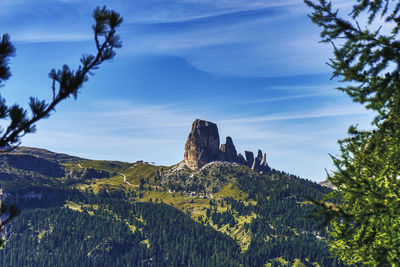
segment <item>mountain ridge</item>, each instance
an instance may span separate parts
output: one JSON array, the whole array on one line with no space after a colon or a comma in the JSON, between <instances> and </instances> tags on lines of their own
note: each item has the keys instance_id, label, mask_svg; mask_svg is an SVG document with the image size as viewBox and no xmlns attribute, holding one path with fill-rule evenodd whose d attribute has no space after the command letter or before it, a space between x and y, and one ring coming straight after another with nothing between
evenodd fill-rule
<instances>
[{"instance_id":1,"label":"mountain ridge","mask_svg":"<svg viewBox=\"0 0 400 267\"><path fill-rule=\"evenodd\" d=\"M18 150L0 154L0 158L14 157L23 160L28 156L57 164L65 174L59 178L51 173L43 173L40 168L27 168L22 164L6 164L7 160L0 161L0 183L5 201L16 201L22 209L21 215L6 228L6 239L11 249L0 252L0 260L13 260L16 266L34 266L43 265L43 258L58 266L71 266L63 258L75 258L89 266L98 266L105 261L120 267L134 263L138 266L240 266L281 266L283 261L288 264L301 263L307 266L344 266L329 257L325 231L318 228L318 223L308 217L312 209L309 199L318 199L331 190L311 181L270 168L261 171L253 169L247 164L224 160L212 160L198 168L191 169L183 161L171 166L158 166L140 161L133 163L114 161L91 160L34 148L23 147ZM230 139L220 151L235 151ZM60 248L49 255L49 250L55 241ZM18 246L21 242L27 245L23 254ZM64 221L69 221L72 235L68 232ZM82 247L82 251L67 248L71 246ZM247 158L251 160L251 153L246 153ZM21 254L29 257L15 257ZM78 240L76 236L85 236Z\"/></svg>"}]
</instances>

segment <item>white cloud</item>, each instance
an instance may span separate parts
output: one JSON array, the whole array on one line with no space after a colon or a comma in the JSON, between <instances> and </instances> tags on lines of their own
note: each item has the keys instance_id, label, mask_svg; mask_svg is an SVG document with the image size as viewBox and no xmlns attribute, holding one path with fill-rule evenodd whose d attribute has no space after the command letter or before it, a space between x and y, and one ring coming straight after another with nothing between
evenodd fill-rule
<instances>
[{"instance_id":1,"label":"white cloud","mask_svg":"<svg viewBox=\"0 0 400 267\"><path fill-rule=\"evenodd\" d=\"M304 98L309 98L323 96L332 96L337 94L334 92L329 91L327 92L316 93L310 94L292 95L288 96L278 97L274 97L259 99L247 100L236 103L239 104L253 104L260 103L275 102L280 101L297 99Z\"/></svg>"},{"instance_id":2,"label":"white cloud","mask_svg":"<svg viewBox=\"0 0 400 267\"><path fill-rule=\"evenodd\" d=\"M238 118L225 120L226 123L240 123L244 124L249 123L255 123L273 121L296 120L318 118L335 117L342 116L346 116L362 114L371 114L367 111L361 106L357 106L353 105L351 106L339 106L326 108L322 108L317 110L307 110L303 112L285 113L278 113L269 115Z\"/></svg>"},{"instance_id":3,"label":"white cloud","mask_svg":"<svg viewBox=\"0 0 400 267\"><path fill-rule=\"evenodd\" d=\"M290 7L298 11L300 6L303 13L306 9L306 8L302 1L294 0L272 1L268 0L258 1L234 0L182 0L166 2L161 5L159 1L149 0L145 2L139 0L137 1L133 1L129 4L123 3L124 11L127 7L131 12L126 12L125 17L128 23L164 22L180 22L197 19L202 19L213 16L223 15L228 13L245 11L249 10L284 7ZM118 3L116 7L118 10Z\"/></svg>"},{"instance_id":4,"label":"white cloud","mask_svg":"<svg viewBox=\"0 0 400 267\"><path fill-rule=\"evenodd\" d=\"M12 38L14 42L29 43L36 43L57 42L68 42L87 41L93 39L93 35L86 33L73 33L57 32L39 31L31 30L33 31L19 32L13 35Z\"/></svg>"},{"instance_id":5,"label":"white cloud","mask_svg":"<svg viewBox=\"0 0 400 267\"><path fill-rule=\"evenodd\" d=\"M185 21L171 30L164 31L162 25L147 32L132 30L131 34L126 34L134 37L125 39L126 48L124 52L130 51L135 54L150 53L173 55L183 57L197 68L213 73L225 75L252 76L273 76L305 74L311 72L318 73L331 71L325 63L331 54L331 49L329 45L319 43L319 34L308 19L305 14L299 16L286 9L283 13L267 14L263 17L252 18L250 14L247 20L238 20L228 24L218 23L208 26L201 27L201 23L195 27L185 26Z\"/></svg>"},{"instance_id":6,"label":"white cloud","mask_svg":"<svg viewBox=\"0 0 400 267\"><path fill-rule=\"evenodd\" d=\"M302 1L295 0L277 1L244 1L240 0L228 1L148 1L113 1L109 7L121 12L125 20L120 30L124 44L120 54L164 54L182 57L196 67L215 74L249 76L277 76L284 74L303 74L307 72L325 72L329 69L325 65L330 53L330 46L318 44L319 39L317 29L307 18L308 9ZM19 0L14 3L8 3L13 1L4 1L3 6L9 14L4 22L8 26L2 30L11 33L14 41L25 42L71 42L92 40L90 13L94 6L106 4L106 1L89 1L91 2L65 1L50 2L46 0L34 2ZM19 17L24 21L19 24Z\"/></svg>"}]
</instances>

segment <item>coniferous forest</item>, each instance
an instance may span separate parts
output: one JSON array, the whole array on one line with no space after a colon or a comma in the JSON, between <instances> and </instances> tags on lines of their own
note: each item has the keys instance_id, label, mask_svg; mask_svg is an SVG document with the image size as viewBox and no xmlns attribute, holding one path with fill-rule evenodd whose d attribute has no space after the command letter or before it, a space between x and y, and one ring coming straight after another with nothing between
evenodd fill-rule
<instances>
[{"instance_id":1,"label":"coniferous forest","mask_svg":"<svg viewBox=\"0 0 400 267\"><path fill-rule=\"evenodd\" d=\"M86 172L81 173L83 178L71 177L63 179L52 179L42 175L41 182L47 186L39 187L38 175L30 171L20 178L2 179L3 191L9 192L5 202L17 204L21 213L7 225L4 232L5 246L0 252L1 266L282 266L296 264L308 266L343 266L329 255L325 231L319 227L321 223L310 218L313 209L310 200L318 199L331 190L313 182L273 169L261 174L242 167L228 165L206 171L204 177L199 175L194 179L181 173L178 179L168 177L156 166L141 163L130 167L138 178L135 188L123 183L120 175L120 184L104 184L97 189L100 179L87 179ZM198 183L208 184L204 179L212 179L221 183L211 184L210 189L215 195L189 196L184 188L196 188ZM26 180L35 182L18 190L18 184ZM179 181L183 191L172 190ZM110 177L100 181L112 181L117 178Z\"/></svg>"}]
</instances>

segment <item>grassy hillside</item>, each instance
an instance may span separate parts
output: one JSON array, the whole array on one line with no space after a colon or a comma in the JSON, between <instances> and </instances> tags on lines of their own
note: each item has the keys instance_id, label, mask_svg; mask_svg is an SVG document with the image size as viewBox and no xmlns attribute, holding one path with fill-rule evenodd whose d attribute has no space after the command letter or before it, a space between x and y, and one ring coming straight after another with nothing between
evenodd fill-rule
<instances>
[{"instance_id":1,"label":"grassy hillside","mask_svg":"<svg viewBox=\"0 0 400 267\"><path fill-rule=\"evenodd\" d=\"M83 254L64 248L59 251L73 257L76 252L90 265L97 262L96 258L108 261L119 254L121 266L130 260L134 260L143 265L166 266L172 262L185 266L213 266L217 262L224 262L229 266L278 266L295 264L334 266L339 263L329 257L324 239L326 234L318 228L318 224L308 217L311 210L309 198L319 198L330 190L317 184L283 172L271 170L266 173L257 173L244 166L229 163L215 162L193 171L179 164L172 166L157 166L141 162L133 163L110 161L94 161L46 151L26 148L15 155L31 155L58 164L65 174L59 178L43 174L47 169L35 169L30 166L14 167L5 158L0 166L0 185L9 196L9 201L17 201L24 211L15 223L18 227L11 225L7 235L10 251L2 254L3 260L12 258L13 253L19 253L15 243L27 238L26 242L34 246L40 245L40 252L45 241L53 246L56 239L70 231L82 232L79 225L55 231L54 224L62 222L50 219L48 224L34 226L29 218L31 212L39 210L43 220L49 216L69 216L78 220L94 220L101 224L115 224L126 228L123 235L133 235L129 244L119 241L112 234L105 238L100 227L92 233L94 243L70 240L71 244L85 247L90 243L92 247ZM189 219L196 234L175 229L168 235L171 229L156 227L153 221L162 220L156 212L163 214L176 214L170 220L171 226L181 224ZM209 252L195 250L204 245L194 237L204 234L221 241L208 245L216 253L213 257ZM191 245L188 255L184 251L189 245L182 248L179 239L182 234ZM226 254L218 242L227 242L232 250ZM133 259L126 255L134 247L140 250ZM22 258L16 261L33 266L41 261L36 257L34 261L26 263ZM171 247L167 240L176 240L178 249ZM53 256L51 262L63 262L62 258ZM195 256L196 252L206 257Z\"/></svg>"}]
</instances>

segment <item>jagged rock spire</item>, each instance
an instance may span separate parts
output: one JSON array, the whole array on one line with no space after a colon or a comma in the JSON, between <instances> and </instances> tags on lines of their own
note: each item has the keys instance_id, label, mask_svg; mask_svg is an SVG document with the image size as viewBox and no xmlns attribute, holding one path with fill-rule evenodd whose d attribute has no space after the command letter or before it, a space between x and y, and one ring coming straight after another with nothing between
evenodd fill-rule
<instances>
[{"instance_id":1,"label":"jagged rock spire","mask_svg":"<svg viewBox=\"0 0 400 267\"><path fill-rule=\"evenodd\" d=\"M231 137L226 137L226 143L219 146L220 140L217 125L211 122L197 119L192 123L192 128L185 145L184 162L190 169L197 169L210 162L215 161L224 161L233 162L247 166L256 171L264 171L269 168L266 161L266 154L263 155L261 150L258 150L257 158L256 156L255 158L253 152L245 151L245 158L242 154L238 154L234 145Z\"/></svg>"},{"instance_id":2,"label":"jagged rock spire","mask_svg":"<svg viewBox=\"0 0 400 267\"><path fill-rule=\"evenodd\" d=\"M233 143L232 138L228 136L227 138L226 136L226 143L223 145L221 145L221 151L223 154L225 162L226 161L232 162L236 162L238 161L238 157L236 149Z\"/></svg>"},{"instance_id":3,"label":"jagged rock spire","mask_svg":"<svg viewBox=\"0 0 400 267\"><path fill-rule=\"evenodd\" d=\"M196 169L212 161L217 160L220 153L219 146L220 143L218 130L217 125L211 122L197 119L193 122L191 131L186 142L185 147L184 160L186 165L192 169Z\"/></svg>"},{"instance_id":4,"label":"jagged rock spire","mask_svg":"<svg viewBox=\"0 0 400 267\"><path fill-rule=\"evenodd\" d=\"M254 156L253 152L249 151L245 151L245 155L247 164L247 166L251 168L253 164L254 160Z\"/></svg>"}]
</instances>

